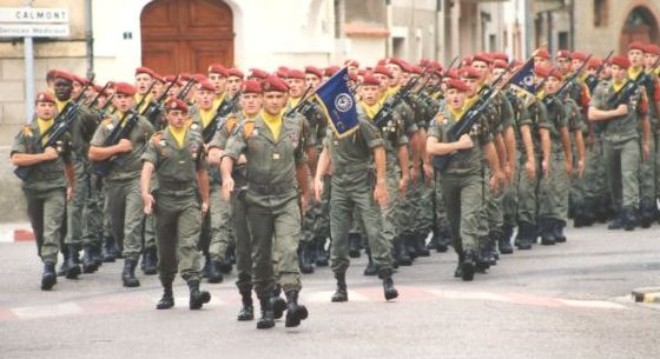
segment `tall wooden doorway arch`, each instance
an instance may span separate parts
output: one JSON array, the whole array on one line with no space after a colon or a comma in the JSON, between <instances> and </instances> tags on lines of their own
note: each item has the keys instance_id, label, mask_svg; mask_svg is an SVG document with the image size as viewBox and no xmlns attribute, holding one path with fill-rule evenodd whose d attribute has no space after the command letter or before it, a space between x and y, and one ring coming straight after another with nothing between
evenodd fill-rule
<instances>
[{"instance_id":1,"label":"tall wooden doorway arch","mask_svg":"<svg viewBox=\"0 0 660 359\"><path fill-rule=\"evenodd\" d=\"M145 6L141 14L142 64L162 74L173 74L185 72L192 73L206 73L209 64L218 62L228 66L233 66L234 60L234 48L233 15L231 8L221 0L155 0Z\"/></svg>"},{"instance_id":2,"label":"tall wooden doorway arch","mask_svg":"<svg viewBox=\"0 0 660 359\"><path fill-rule=\"evenodd\" d=\"M623 52L627 51L628 44L633 41L639 41L645 43L657 43L660 39L660 34L658 26L658 22L651 10L644 6L637 6L631 10L627 17L622 30L620 40L620 50Z\"/></svg>"}]
</instances>

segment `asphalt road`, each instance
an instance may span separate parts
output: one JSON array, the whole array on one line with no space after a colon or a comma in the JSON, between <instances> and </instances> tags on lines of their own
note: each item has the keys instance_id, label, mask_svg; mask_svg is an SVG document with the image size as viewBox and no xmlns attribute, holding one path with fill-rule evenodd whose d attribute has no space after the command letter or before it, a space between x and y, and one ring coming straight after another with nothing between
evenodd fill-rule
<instances>
[{"instance_id":1,"label":"asphalt road","mask_svg":"<svg viewBox=\"0 0 660 359\"><path fill-rule=\"evenodd\" d=\"M234 285L235 275L229 275L222 284L202 284L212 292L213 299L203 310L193 312L187 309L187 287L177 278L175 290L176 308L158 312L154 307L161 293L157 277L140 275L142 286L136 289L122 288L120 280L121 262L106 264L96 274L84 275L74 281L61 278L52 293L39 290L41 268L33 243L0 243L0 261L3 273L0 277L0 358L419 358L634 358L657 357L660 350L660 304L639 304L632 301L630 293L635 287L660 286L660 226L632 232L608 231L601 225L592 228L567 231L569 242L551 247L535 246L533 250L506 256L485 275L478 275L473 283L453 279L455 255L449 252L418 259L412 267L400 269L394 279L401 295L396 301L385 302L379 280L361 275L367 260L363 257L354 261L348 276L350 302L346 303L329 303L335 284L329 268L318 268L314 274L303 276L302 302L309 308L310 316L299 328L288 329L281 320L272 330L257 331L254 322L236 322L240 299Z\"/></svg>"}]
</instances>

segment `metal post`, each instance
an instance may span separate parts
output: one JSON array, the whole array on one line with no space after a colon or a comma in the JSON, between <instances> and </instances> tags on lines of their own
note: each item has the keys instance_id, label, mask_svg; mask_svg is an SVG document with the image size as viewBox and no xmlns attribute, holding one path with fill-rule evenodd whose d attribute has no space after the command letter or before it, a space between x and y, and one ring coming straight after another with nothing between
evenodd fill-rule
<instances>
[{"instance_id":1,"label":"metal post","mask_svg":"<svg viewBox=\"0 0 660 359\"><path fill-rule=\"evenodd\" d=\"M87 68L87 73L86 75L88 79L93 78L94 72L94 49L93 44L94 40L93 38L92 15L92 0L85 0L85 36L86 46Z\"/></svg>"},{"instance_id":2,"label":"metal post","mask_svg":"<svg viewBox=\"0 0 660 359\"><path fill-rule=\"evenodd\" d=\"M26 116L25 123L29 125L32 121L34 112L34 59L33 38L27 35L24 39L25 76L25 112ZM27 7L32 7L32 1L26 1Z\"/></svg>"},{"instance_id":3,"label":"metal post","mask_svg":"<svg viewBox=\"0 0 660 359\"><path fill-rule=\"evenodd\" d=\"M530 57L533 50L533 29L534 13L532 13L532 0L524 0L525 4L525 51L526 57Z\"/></svg>"}]
</instances>

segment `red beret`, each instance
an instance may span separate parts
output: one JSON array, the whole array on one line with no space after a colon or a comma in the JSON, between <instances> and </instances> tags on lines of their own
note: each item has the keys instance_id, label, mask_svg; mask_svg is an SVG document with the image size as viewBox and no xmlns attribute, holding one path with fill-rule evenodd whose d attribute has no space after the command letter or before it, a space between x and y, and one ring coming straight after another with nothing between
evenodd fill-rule
<instances>
[{"instance_id":1,"label":"red beret","mask_svg":"<svg viewBox=\"0 0 660 359\"><path fill-rule=\"evenodd\" d=\"M401 68L402 71L406 72L410 72L409 65L405 60L399 58L393 57L385 60L385 65L392 64L397 66Z\"/></svg>"},{"instance_id":2,"label":"red beret","mask_svg":"<svg viewBox=\"0 0 660 359\"><path fill-rule=\"evenodd\" d=\"M556 55L556 58L571 58L571 54L569 51L565 50L559 50Z\"/></svg>"},{"instance_id":3,"label":"red beret","mask_svg":"<svg viewBox=\"0 0 660 359\"><path fill-rule=\"evenodd\" d=\"M193 74L192 77L195 81L195 82L199 82L198 83L209 79L203 74Z\"/></svg>"},{"instance_id":4,"label":"red beret","mask_svg":"<svg viewBox=\"0 0 660 359\"><path fill-rule=\"evenodd\" d=\"M203 80L198 82L198 90L204 90L212 92L215 92L215 86L210 80L206 79Z\"/></svg>"},{"instance_id":5,"label":"red beret","mask_svg":"<svg viewBox=\"0 0 660 359\"><path fill-rule=\"evenodd\" d=\"M622 68L627 69L631 66L631 64L629 60L626 56L617 55L617 56L612 57L611 62L612 65L616 65Z\"/></svg>"},{"instance_id":6,"label":"red beret","mask_svg":"<svg viewBox=\"0 0 660 359\"><path fill-rule=\"evenodd\" d=\"M382 65L379 65L375 67L373 71L374 74L381 74L386 76L390 78L392 78L392 74L390 70L386 67Z\"/></svg>"},{"instance_id":7,"label":"red beret","mask_svg":"<svg viewBox=\"0 0 660 359\"><path fill-rule=\"evenodd\" d=\"M186 113L188 112L188 108L186 103L182 100L179 99L175 97L170 97L165 103L164 105L166 113L172 110L180 110Z\"/></svg>"},{"instance_id":8,"label":"red beret","mask_svg":"<svg viewBox=\"0 0 660 359\"><path fill-rule=\"evenodd\" d=\"M508 64L507 62L503 60L498 59L493 62L494 69L495 68L507 69L508 68Z\"/></svg>"},{"instance_id":9,"label":"red beret","mask_svg":"<svg viewBox=\"0 0 660 359\"><path fill-rule=\"evenodd\" d=\"M596 69L601 66L602 62L602 60L596 57L592 57L588 62L586 66L588 70L589 69Z\"/></svg>"},{"instance_id":10,"label":"red beret","mask_svg":"<svg viewBox=\"0 0 660 359\"><path fill-rule=\"evenodd\" d=\"M660 46L650 43L645 46L645 51L643 52L655 55L660 55Z\"/></svg>"},{"instance_id":11,"label":"red beret","mask_svg":"<svg viewBox=\"0 0 660 359\"><path fill-rule=\"evenodd\" d=\"M359 80L358 75L353 72L349 73L349 81L351 81L355 82Z\"/></svg>"},{"instance_id":12,"label":"red beret","mask_svg":"<svg viewBox=\"0 0 660 359\"><path fill-rule=\"evenodd\" d=\"M641 42L637 41L632 41L628 46L628 51L633 50L639 50L643 52L645 51L645 44Z\"/></svg>"},{"instance_id":13,"label":"red beret","mask_svg":"<svg viewBox=\"0 0 660 359\"><path fill-rule=\"evenodd\" d=\"M493 52L489 54L492 59L495 60L500 60L506 62L507 64L509 60L509 56L506 53L500 52Z\"/></svg>"},{"instance_id":14,"label":"red beret","mask_svg":"<svg viewBox=\"0 0 660 359\"><path fill-rule=\"evenodd\" d=\"M293 69L288 72L288 78L293 79L298 79L303 80L305 79L304 74L305 73L301 71L296 69Z\"/></svg>"},{"instance_id":15,"label":"red beret","mask_svg":"<svg viewBox=\"0 0 660 359\"><path fill-rule=\"evenodd\" d=\"M461 66L467 66L471 65L472 61L473 61L473 57L471 56L466 56L468 57L464 57L461 63Z\"/></svg>"},{"instance_id":16,"label":"red beret","mask_svg":"<svg viewBox=\"0 0 660 359\"><path fill-rule=\"evenodd\" d=\"M50 93L45 91L43 92L38 92L36 95L35 100L35 104L39 102L45 102L56 103L55 97Z\"/></svg>"},{"instance_id":17,"label":"red beret","mask_svg":"<svg viewBox=\"0 0 660 359\"><path fill-rule=\"evenodd\" d=\"M218 63L214 63L210 65L209 66L207 72L210 73L214 73L219 74L226 77L227 75L227 69L222 65Z\"/></svg>"},{"instance_id":18,"label":"red beret","mask_svg":"<svg viewBox=\"0 0 660 359\"><path fill-rule=\"evenodd\" d=\"M462 78L475 79L480 79L481 75L477 70L470 66L467 66L460 69L460 75Z\"/></svg>"},{"instance_id":19,"label":"red beret","mask_svg":"<svg viewBox=\"0 0 660 359\"><path fill-rule=\"evenodd\" d=\"M264 80L268 77L269 77L269 73L263 70L255 68L251 68L248 72L247 76L248 80L250 78L256 78Z\"/></svg>"},{"instance_id":20,"label":"red beret","mask_svg":"<svg viewBox=\"0 0 660 359\"><path fill-rule=\"evenodd\" d=\"M188 73L182 73L179 75L179 79L182 81L188 81L192 79L192 75Z\"/></svg>"},{"instance_id":21,"label":"red beret","mask_svg":"<svg viewBox=\"0 0 660 359\"><path fill-rule=\"evenodd\" d=\"M171 82L175 80L177 76L169 74L171 75L166 75L162 78L164 78L165 82Z\"/></svg>"},{"instance_id":22,"label":"red beret","mask_svg":"<svg viewBox=\"0 0 660 359\"><path fill-rule=\"evenodd\" d=\"M54 78L56 77L57 73L61 71L62 70L54 69L50 69L47 73L47 79Z\"/></svg>"},{"instance_id":23,"label":"red beret","mask_svg":"<svg viewBox=\"0 0 660 359\"><path fill-rule=\"evenodd\" d=\"M114 87L117 94L123 94L129 96L134 96L136 92L136 88L132 85L128 83L124 82L117 82L119 83L115 83Z\"/></svg>"},{"instance_id":24,"label":"red beret","mask_svg":"<svg viewBox=\"0 0 660 359\"><path fill-rule=\"evenodd\" d=\"M549 77L554 77L559 80L561 81L563 79L563 75L560 70L556 68L552 68L548 76Z\"/></svg>"},{"instance_id":25,"label":"red beret","mask_svg":"<svg viewBox=\"0 0 660 359\"><path fill-rule=\"evenodd\" d=\"M274 75L270 75L263 81L262 87L264 92L286 92L289 90L289 86L280 78Z\"/></svg>"},{"instance_id":26,"label":"red beret","mask_svg":"<svg viewBox=\"0 0 660 359\"><path fill-rule=\"evenodd\" d=\"M317 76L318 78L322 78L323 76L323 72L320 68L313 66L306 66L305 69L305 73L307 74L311 74Z\"/></svg>"},{"instance_id":27,"label":"red beret","mask_svg":"<svg viewBox=\"0 0 660 359\"><path fill-rule=\"evenodd\" d=\"M135 71L135 76L136 76L140 74L146 74L152 77L154 77L154 74L155 72L149 68L145 67L137 67Z\"/></svg>"},{"instance_id":28,"label":"red beret","mask_svg":"<svg viewBox=\"0 0 660 359\"><path fill-rule=\"evenodd\" d=\"M549 76L551 71L552 71L552 68L548 66L538 65L539 66L535 66L534 71L535 75L541 78L545 78Z\"/></svg>"},{"instance_id":29,"label":"red beret","mask_svg":"<svg viewBox=\"0 0 660 359\"><path fill-rule=\"evenodd\" d=\"M483 62L489 65L493 62L493 58L491 57L487 54L483 53L480 53L473 56L472 62L478 61Z\"/></svg>"},{"instance_id":30,"label":"red beret","mask_svg":"<svg viewBox=\"0 0 660 359\"><path fill-rule=\"evenodd\" d=\"M460 77L459 71L457 68L453 68L446 73L446 78L451 79L459 79Z\"/></svg>"},{"instance_id":31,"label":"red beret","mask_svg":"<svg viewBox=\"0 0 660 359\"><path fill-rule=\"evenodd\" d=\"M282 79L288 79L289 77L289 70L288 68L280 67L274 74Z\"/></svg>"},{"instance_id":32,"label":"red beret","mask_svg":"<svg viewBox=\"0 0 660 359\"><path fill-rule=\"evenodd\" d=\"M77 82L82 85L84 86L88 84L89 82L89 80L87 79L74 74L71 74L71 75L75 82Z\"/></svg>"},{"instance_id":33,"label":"red beret","mask_svg":"<svg viewBox=\"0 0 660 359\"><path fill-rule=\"evenodd\" d=\"M153 76L154 80L155 80L163 84L166 82L165 78L161 75L157 73L154 72Z\"/></svg>"},{"instance_id":34,"label":"red beret","mask_svg":"<svg viewBox=\"0 0 660 359\"><path fill-rule=\"evenodd\" d=\"M415 65L411 65L410 67L410 71L411 73L420 75L424 72L423 71L422 67Z\"/></svg>"},{"instance_id":35,"label":"red beret","mask_svg":"<svg viewBox=\"0 0 660 359\"><path fill-rule=\"evenodd\" d=\"M534 57L539 57L546 60L550 60L550 55L548 51L544 48L538 48L533 54Z\"/></svg>"},{"instance_id":36,"label":"red beret","mask_svg":"<svg viewBox=\"0 0 660 359\"><path fill-rule=\"evenodd\" d=\"M247 80L243 82L243 86L242 91L244 93L251 93L260 94L262 93L262 89L261 85L258 81L254 80Z\"/></svg>"},{"instance_id":37,"label":"red beret","mask_svg":"<svg viewBox=\"0 0 660 359\"><path fill-rule=\"evenodd\" d=\"M582 52L576 51L571 54L571 59L573 60L586 61L587 57L588 57L587 54L586 54Z\"/></svg>"},{"instance_id":38,"label":"red beret","mask_svg":"<svg viewBox=\"0 0 660 359\"><path fill-rule=\"evenodd\" d=\"M330 66L325 69L324 74L325 76L330 77L340 70L341 69L337 66Z\"/></svg>"},{"instance_id":39,"label":"red beret","mask_svg":"<svg viewBox=\"0 0 660 359\"><path fill-rule=\"evenodd\" d=\"M55 75L54 73L54 78L57 79L63 79L67 81L73 82L76 81L72 74L69 73L64 71L56 71Z\"/></svg>"},{"instance_id":40,"label":"red beret","mask_svg":"<svg viewBox=\"0 0 660 359\"><path fill-rule=\"evenodd\" d=\"M455 79L451 78L445 83L447 87L447 89L455 89L460 92L466 92L470 89L468 85L464 82L458 79Z\"/></svg>"},{"instance_id":41,"label":"red beret","mask_svg":"<svg viewBox=\"0 0 660 359\"><path fill-rule=\"evenodd\" d=\"M96 93L100 93L103 89L100 85L94 84L92 86L94 90Z\"/></svg>"},{"instance_id":42,"label":"red beret","mask_svg":"<svg viewBox=\"0 0 660 359\"><path fill-rule=\"evenodd\" d=\"M358 67L360 66L359 62L353 59L348 59L344 61L344 66L351 66Z\"/></svg>"},{"instance_id":43,"label":"red beret","mask_svg":"<svg viewBox=\"0 0 660 359\"><path fill-rule=\"evenodd\" d=\"M379 79L372 74L366 74L363 79L362 84L364 86L380 86L381 83Z\"/></svg>"},{"instance_id":44,"label":"red beret","mask_svg":"<svg viewBox=\"0 0 660 359\"><path fill-rule=\"evenodd\" d=\"M232 68L228 70L228 77L234 76L239 78L242 79L244 78L244 74L240 69L236 68Z\"/></svg>"}]
</instances>

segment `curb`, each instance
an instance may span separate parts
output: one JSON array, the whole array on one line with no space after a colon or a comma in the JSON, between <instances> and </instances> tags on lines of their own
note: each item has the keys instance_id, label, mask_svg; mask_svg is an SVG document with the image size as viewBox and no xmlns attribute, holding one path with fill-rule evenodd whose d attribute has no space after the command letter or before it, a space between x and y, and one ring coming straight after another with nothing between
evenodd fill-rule
<instances>
[{"instance_id":1,"label":"curb","mask_svg":"<svg viewBox=\"0 0 660 359\"><path fill-rule=\"evenodd\" d=\"M29 225L21 224L14 225L10 224L6 225L0 225L0 243L5 243L20 242L31 241L35 240L35 236L31 229Z\"/></svg>"},{"instance_id":2,"label":"curb","mask_svg":"<svg viewBox=\"0 0 660 359\"><path fill-rule=\"evenodd\" d=\"M644 287L646 288L641 288L633 290L631 294L635 302L646 303L660 303L660 287Z\"/></svg>"}]
</instances>

